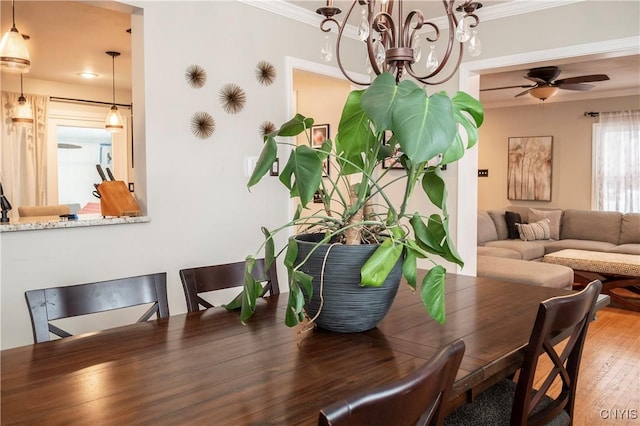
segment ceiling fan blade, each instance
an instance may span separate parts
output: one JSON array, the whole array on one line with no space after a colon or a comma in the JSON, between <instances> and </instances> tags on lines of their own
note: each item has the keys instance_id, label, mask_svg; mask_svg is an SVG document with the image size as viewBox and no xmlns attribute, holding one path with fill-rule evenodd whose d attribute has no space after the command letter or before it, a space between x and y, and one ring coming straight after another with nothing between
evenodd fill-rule
<instances>
[{"instance_id":1,"label":"ceiling fan blade","mask_svg":"<svg viewBox=\"0 0 640 426\"><path fill-rule=\"evenodd\" d=\"M529 92L533 87L531 88L526 90L519 93L514 96L514 97L518 97L528 94Z\"/></svg>"},{"instance_id":2,"label":"ceiling fan blade","mask_svg":"<svg viewBox=\"0 0 640 426\"><path fill-rule=\"evenodd\" d=\"M572 84L561 84L557 86L561 89L579 91L586 91L591 89L595 87L596 86L592 84L578 83L574 83Z\"/></svg>"},{"instance_id":3,"label":"ceiling fan blade","mask_svg":"<svg viewBox=\"0 0 640 426\"><path fill-rule=\"evenodd\" d=\"M536 87L533 85L517 85L515 86L510 86L498 87L492 88L480 89L481 93L483 91L489 91L506 89L519 88L529 88Z\"/></svg>"},{"instance_id":4,"label":"ceiling fan blade","mask_svg":"<svg viewBox=\"0 0 640 426\"><path fill-rule=\"evenodd\" d=\"M536 77L526 75L528 76L524 76L524 78L537 83L540 84L546 84L550 82L541 78Z\"/></svg>"},{"instance_id":5,"label":"ceiling fan blade","mask_svg":"<svg viewBox=\"0 0 640 426\"><path fill-rule=\"evenodd\" d=\"M604 74L596 74L592 75L588 75L573 77L562 79L556 80L553 84L560 85L567 84L584 83L609 80L608 76Z\"/></svg>"}]
</instances>

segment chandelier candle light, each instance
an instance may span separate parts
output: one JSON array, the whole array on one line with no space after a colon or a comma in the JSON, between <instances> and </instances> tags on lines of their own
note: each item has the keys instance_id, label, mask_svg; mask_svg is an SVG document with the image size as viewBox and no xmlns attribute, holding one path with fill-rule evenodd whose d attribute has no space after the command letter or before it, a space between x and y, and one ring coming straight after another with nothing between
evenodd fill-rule
<instances>
[{"instance_id":1,"label":"chandelier candle light","mask_svg":"<svg viewBox=\"0 0 640 426\"><path fill-rule=\"evenodd\" d=\"M29 72L31 63L25 39L21 33L17 30L15 23L15 4L12 0L12 26L10 30L5 33L0 43L0 67L6 71L16 73L24 73Z\"/></svg>"},{"instance_id":2,"label":"chandelier candle light","mask_svg":"<svg viewBox=\"0 0 640 426\"><path fill-rule=\"evenodd\" d=\"M394 75L397 83L406 73L423 84L435 85L446 82L453 76L459 67L463 56L465 42L470 56L479 56L481 48L476 29L480 21L474 12L483 6L480 2L465 0L455 8L455 0L442 0L448 24L448 36L446 49L441 61L437 56L434 45L440 38L440 29L435 23L426 21L423 12L416 9L412 10L405 16L403 10L403 0L354 0L349 9L343 22L341 24L333 17L341 13L341 9L333 5L333 0L327 0L327 5L319 8L315 11L325 17L320 24L320 28L325 34L321 53L324 61L329 62L334 56L329 38L330 22L337 27L336 58L343 75L351 82L360 85L367 85L371 83L358 81L350 76L343 66L340 56L340 46L344 30L355 9L360 9L360 20L357 27L359 39L367 44L367 70L378 75L384 72L388 72ZM455 66L444 78L440 76L451 56L457 44L457 56ZM425 67L421 71L417 65L422 56L422 47L423 39L430 44ZM393 16L394 3L397 7L397 16ZM457 11L461 16L456 16Z\"/></svg>"},{"instance_id":3,"label":"chandelier candle light","mask_svg":"<svg viewBox=\"0 0 640 426\"><path fill-rule=\"evenodd\" d=\"M107 115L105 122L105 129L110 132L114 133L122 131L124 127L123 119L116 105L115 98L115 57L120 56L120 52L112 51L107 51L106 54L112 57L112 76L113 82L112 86L113 90L113 103Z\"/></svg>"}]
</instances>

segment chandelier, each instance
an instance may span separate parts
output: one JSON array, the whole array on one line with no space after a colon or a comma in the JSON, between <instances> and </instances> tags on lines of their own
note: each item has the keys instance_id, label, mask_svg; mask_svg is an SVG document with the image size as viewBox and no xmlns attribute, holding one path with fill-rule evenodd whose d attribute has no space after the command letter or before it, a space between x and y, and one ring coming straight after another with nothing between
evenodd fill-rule
<instances>
[{"instance_id":1,"label":"chandelier","mask_svg":"<svg viewBox=\"0 0 640 426\"><path fill-rule=\"evenodd\" d=\"M325 34L321 52L324 61L329 62L333 57L333 50L329 39L330 23L337 27L336 54L337 63L345 77L354 84L367 85L371 83L358 81L350 76L343 66L340 55L340 46L345 28L355 10L361 11L357 28L358 38L366 44L366 55L367 71L378 75L384 72L392 73L398 82L406 73L423 84L436 85L448 81L458 69L466 46L470 56L479 56L481 47L476 28L480 22L474 11L482 7L481 3L469 0L465 0L455 8L455 0L442 0L448 26L447 46L441 59L437 55L434 44L440 40L440 28L434 22L426 21L422 11L415 9L405 15L403 10L404 0L354 0L350 7L342 24L333 17L341 13L341 9L333 5L333 0L327 0L327 5L319 8L315 11L325 17L320 24L320 28ZM429 44L425 63L421 66L419 62L422 56L423 44ZM456 61L453 69L448 69L448 75L442 77L445 67L451 58ZM393 14L394 4L397 5L397 15Z\"/></svg>"}]
</instances>

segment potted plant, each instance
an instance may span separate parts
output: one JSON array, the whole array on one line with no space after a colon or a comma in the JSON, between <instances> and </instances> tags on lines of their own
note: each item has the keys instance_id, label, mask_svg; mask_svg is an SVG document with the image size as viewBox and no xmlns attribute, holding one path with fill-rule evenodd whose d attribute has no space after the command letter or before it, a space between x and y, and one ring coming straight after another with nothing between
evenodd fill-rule
<instances>
[{"instance_id":1,"label":"potted plant","mask_svg":"<svg viewBox=\"0 0 640 426\"><path fill-rule=\"evenodd\" d=\"M459 92L451 98L444 93L426 94L425 90L407 79L397 84L392 74L384 73L378 76L367 89L351 91L344 105L335 141L326 140L320 149L312 149L310 130L315 120L298 114L275 131L264 137L264 146L248 185L249 189L268 173L277 156L278 137L292 137L305 132L310 143L291 147L290 155L279 177L293 198L298 198L299 206L292 220L276 230L262 229L265 236L264 248L267 267L282 253L288 273L289 296L285 324L294 326L305 319L305 310L313 306L313 314L317 315L318 299L323 299L331 266L326 251L335 251L334 257L343 260L358 257L361 263L334 275L341 277L350 269L356 272L358 290L378 289L387 285L397 288L401 273L415 290L417 285L417 259L429 258L434 264L421 282L420 295L428 313L440 323L445 319L444 289L446 269L433 258L437 256L462 266L463 262L449 237L445 184L440 167L456 161L477 142L477 129L483 121L483 109L479 102L464 92ZM256 257L247 256L244 291L226 307L230 309L241 308L241 321L247 321L252 315L263 287L251 274ZM409 201L420 190L440 212L427 217L407 210ZM286 247L276 251L273 235L295 225L304 235L290 238ZM404 179L404 192L399 203L393 203L389 193L390 183ZM322 200L322 208L307 214L302 213L316 195ZM365 255L337 254L338 249L349 250L349 246L369 249ZM332 310L353 311L352 293L337 296L348 305ZM381 163L394 155L404 168L381 168ZM338 170L329 177L323 177L323 164L328 159ZM318 253L320 258L319 276L313 277L309 265ZM331 311L332 307L321 301L321 311ZM460 129L466 133L467 143L463 141ZM389 292L392 299L396 291L392 288ZM393 283L385 284L391 274ZM366 306L356 316L370 308Z\"/></svg>"}]
</instances>

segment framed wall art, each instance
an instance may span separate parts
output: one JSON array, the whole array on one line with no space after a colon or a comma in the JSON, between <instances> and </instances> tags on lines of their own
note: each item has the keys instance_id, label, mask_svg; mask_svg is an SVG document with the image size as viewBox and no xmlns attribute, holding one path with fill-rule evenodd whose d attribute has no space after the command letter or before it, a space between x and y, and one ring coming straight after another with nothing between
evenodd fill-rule
<instances>
[{"instance_id":1,"label":"framed wall art","mask_svg":"<svg viewBox=\"0 0 640 426\"><path fill-rule=\"evenodd\" d=\"M315 148L321 148L324 141L330 138L329 128L329 124L321 124L319 125L313 125L311 130L312 140L312 146Z\"/></svg>"},{"instance_id":2,"label":"framed wall art","mask_svg":"<svg viewBox=\"0 0 640 426\"><path fill-rule=\"evenodd\" d=\"M553 136L534 136L530 137L509 137L508 142L508 159L507 184L508 200L537 201L551 201L551 197L553 140Z\"/></svg>"}]
</instances>

